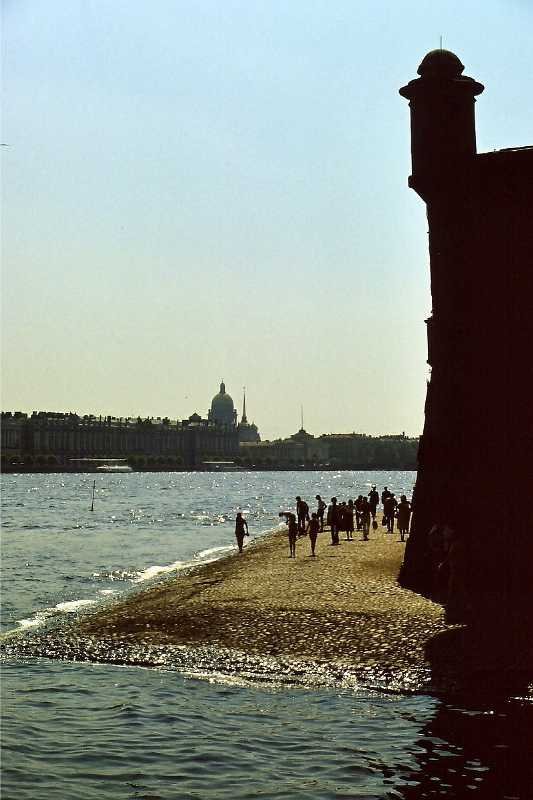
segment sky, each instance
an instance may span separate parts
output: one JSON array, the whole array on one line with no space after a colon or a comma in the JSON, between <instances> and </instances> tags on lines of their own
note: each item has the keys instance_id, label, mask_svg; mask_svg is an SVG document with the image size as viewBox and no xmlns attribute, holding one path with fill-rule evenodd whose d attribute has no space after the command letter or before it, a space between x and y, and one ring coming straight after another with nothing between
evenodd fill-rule
<instances>
[{"instance_id":1,"label":"sky","mask_svg":"<svg viewBox=\"0 0 533 800\"><path fill-rule=\"evenodd\" d=\"M222 379L241 413L242 387L246 386L248 420L256 422L263 438L287 436L299 429L302 404L305 428L313 434L344 432L421 434L428 371L424 320L431 311L425 206L406 185L410 169L409 109L397 90L413 78L424 54L442 44L462 58L466 73L486 86L476 105L478 151L533 144L531 103L533 4L526 0L441 1L241 0L4 0L2 7L3 144L2 149L2 409L184 418L196 411L204 416Z\"/></svg>"}]
</instances>

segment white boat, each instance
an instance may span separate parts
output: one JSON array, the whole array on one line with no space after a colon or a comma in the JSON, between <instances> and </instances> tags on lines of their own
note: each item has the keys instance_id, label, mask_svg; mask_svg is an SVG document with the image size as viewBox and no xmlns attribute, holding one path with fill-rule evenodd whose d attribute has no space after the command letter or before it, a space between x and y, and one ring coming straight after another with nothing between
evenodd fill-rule
<instances>
[{"instance_id":1,"label":"white boat","mask_svg":"<svg viewBox=\"0 0 533 800\"><path fill-rule=\"evenodd\" d=\"M130 473L133 471L131 466L124 463L114 463L111 461L96 467L96 471L100 473Z\"/></svg>"}]
</instances>

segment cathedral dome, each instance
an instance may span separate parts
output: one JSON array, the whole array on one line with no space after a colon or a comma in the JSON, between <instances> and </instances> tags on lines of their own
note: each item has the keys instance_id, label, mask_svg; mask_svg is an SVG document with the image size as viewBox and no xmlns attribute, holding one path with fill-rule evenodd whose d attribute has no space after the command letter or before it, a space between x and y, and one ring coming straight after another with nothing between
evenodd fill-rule
<instances>
[{"instance_id":1,"label":"cathedral dome","mask_svg":"<svg viewBox=\"0 0 533 800\"><path fill-rule=\"evenodd\" d=\"M220 385L220 390L218 394L213 397L209 414L208 416L209 420L217 424L236 425L236 413L232 397L226 393L224 381Z\"/></svg>"}]
</instances>

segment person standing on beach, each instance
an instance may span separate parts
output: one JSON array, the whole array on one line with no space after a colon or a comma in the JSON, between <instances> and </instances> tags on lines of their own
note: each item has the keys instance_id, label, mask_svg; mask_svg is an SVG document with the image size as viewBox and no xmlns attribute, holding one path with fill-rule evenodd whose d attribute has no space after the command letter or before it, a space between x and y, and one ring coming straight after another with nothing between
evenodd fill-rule
<instances>
[{"instance_id":1,"label":"person standing on beach","mask_svg":"<svg viewBox=\"0 0 533 800\"><path fill-rule=\"evenodd\" d=\"M239 553L243 553L243 547L244 537L249 535L247 521L242 517L242 513L238 512L236 517L235 524L235 534L239 551Z\"/></svg>"},{"instance_id":2,"label":"person standing on beach","mask_svg":"<svg viewBox=\"0 0 533 800\"><path fill-rule=\"evenodd\" d=\"M377 507L379 503L379 494L376 489L376 486L372 486L372 490L368 493L370 510L372 520L375 520Z\"/></svg>"},{"instance_id":3,"label":"person standing on beach","mask_svg":"<svg viewBox=\"0 0 533 800\"><path fill-rule=\"evenodd\" d=\"M355 507L356 529L357 531L361 530L362 526L362 521L363 497L360 493L357 498L355 502Z\"/></svg>"},{"instance_id":4,"label":"person standing on beach","mask_svg":"<svg viewBox=\"0 0 533 800\"><path fill-rule=\"evenodd\" d=\"M369 540L369 535L371 515L369 502L366 496L363 500L362 507L361 518L363 537L364 542Z\"/></svg>"},{"instance_id":5,"label":"person standing on beach","mask_svg":"<svg viewBox=\"0 0 533 800\"><path fill-rule=\"evenodd\" d=\"M395 498L395 494L391 494L385 499L384 510L384 518L386 519L387 531L388 534L392 534L394 530L395 511L398 504Z\"/></svg>"},{"instance_id":6,"label":"person standing on beach","mask_svg":"<svg viewBox=\"0 0 533 800\"><path fill-rule=\"evenodd\" d=\"M350 498L347 505L345 509L346 521L346 541L353 541L354 523L354 513L355 509L353 500Z\"/></svg>"},{"instance_id":7,"label":"person standing on beach","mask_svg":"<svg viewBox=\"0 0 533 800\"><path fill-rule=\"evenodd\" d=\"M411 512L410 504L407 500L405 495L401 495L400 503L398 505L398 527L402 543L405 541L405 536L409 531L409 524Z\"/></svg>"},{"instance_id":8,"label":"person standing on beach","mask_svg":"<svg viewBox=\"0 0 533 800\"><path fill-rule=\"evenodd\" d=\"M323 530L324 524L324 514L327 507L326 503L318 493L315 497L318 503L318 506L316 514L320 524L320 532L324 531Z\"/></svg>"},{"instance_id":9,"label":"person standing on beach","mask_svg":"<svg viewBox=\"0 0 533 800\"><path fill-rule=\"evenodd\" d=\"M296 509L298 520L298 531L299 535L304 535L306 528L306 524L309 520L309 508L307 503L302 500L300 496L296 496Z\"/></svg>"},{"instance_id":10,"label":"person standing on beach","mask_svg":"<svg viewBox=\"0 0 533 800\"><path fill-rule=\"evenodd\" d=\"M310 520L307 527L307 534L308 532L311 548L311 556L315 558L315 549L317 537L320 527L319 519L318 518L318 514L313 512Z\"/></svg>"},{"instance_id":11,"label":"person standing on beach","mask_svg":"<svg viewBox=\"0 0 533 800\"><path fill-rule=\"evenodd\" d=\"M279 517L285 517L288 530L289 547L290 553L289 558L296 558L296 542L298 534L298 527L295 514L291 512L279 512Z\"/></svg>"},{"instance_id":12,"label":"person standing on beach","mask_svg":"<svg viewBox=\"0 0 533 800\"><path fill-rule=\"evenodd\" d=\"M328 509L328 522L330 526L331 534L331 545L339 545L339 510L337 504L337 497L331 497L331 503Z\"/></svg>"},{"instance_id":13,"label":"person standing on beach","mask_svg":"<svg viewBox=\"0 0 533 800\"><path fill-rule=\"evenodd\" d=\"M385 505L387 498L391 496L391 492L389 491L387 486L385 486L381 494L381 502L383 506L383 507L385 511Z\"/></svg>"}]
</instances>

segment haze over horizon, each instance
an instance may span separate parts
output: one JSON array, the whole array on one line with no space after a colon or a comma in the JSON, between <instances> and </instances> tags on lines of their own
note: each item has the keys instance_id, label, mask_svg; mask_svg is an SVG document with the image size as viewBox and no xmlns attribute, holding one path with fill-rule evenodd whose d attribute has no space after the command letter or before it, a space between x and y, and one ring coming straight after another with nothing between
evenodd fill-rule
<instances>
[{"instance_id":1,"label":"haze over horizon","mask_svg":"<svg viewBox=\"0 0 533 800\"><path fill-rule=\"evenodd\" d=\"M397 90L414 77L423 55L440 44L458 54L468 74L486 86L476 105L478 151L533 144L530 95L532 6L520 0L466 4L453 1L356 4L352 2L234 0L146 4L92 0L4 2L2 42L4 93L2 147L3 409L185 418L196 411L204 416L222 378L241 415L243 385L247 386L247 413L265 439L289 435L299 429L301 403L309 432L421 433L427 370L424 320L431 311L425 206L406 183L410 170L409 112Z\"/></svg>"}]
</instances>

